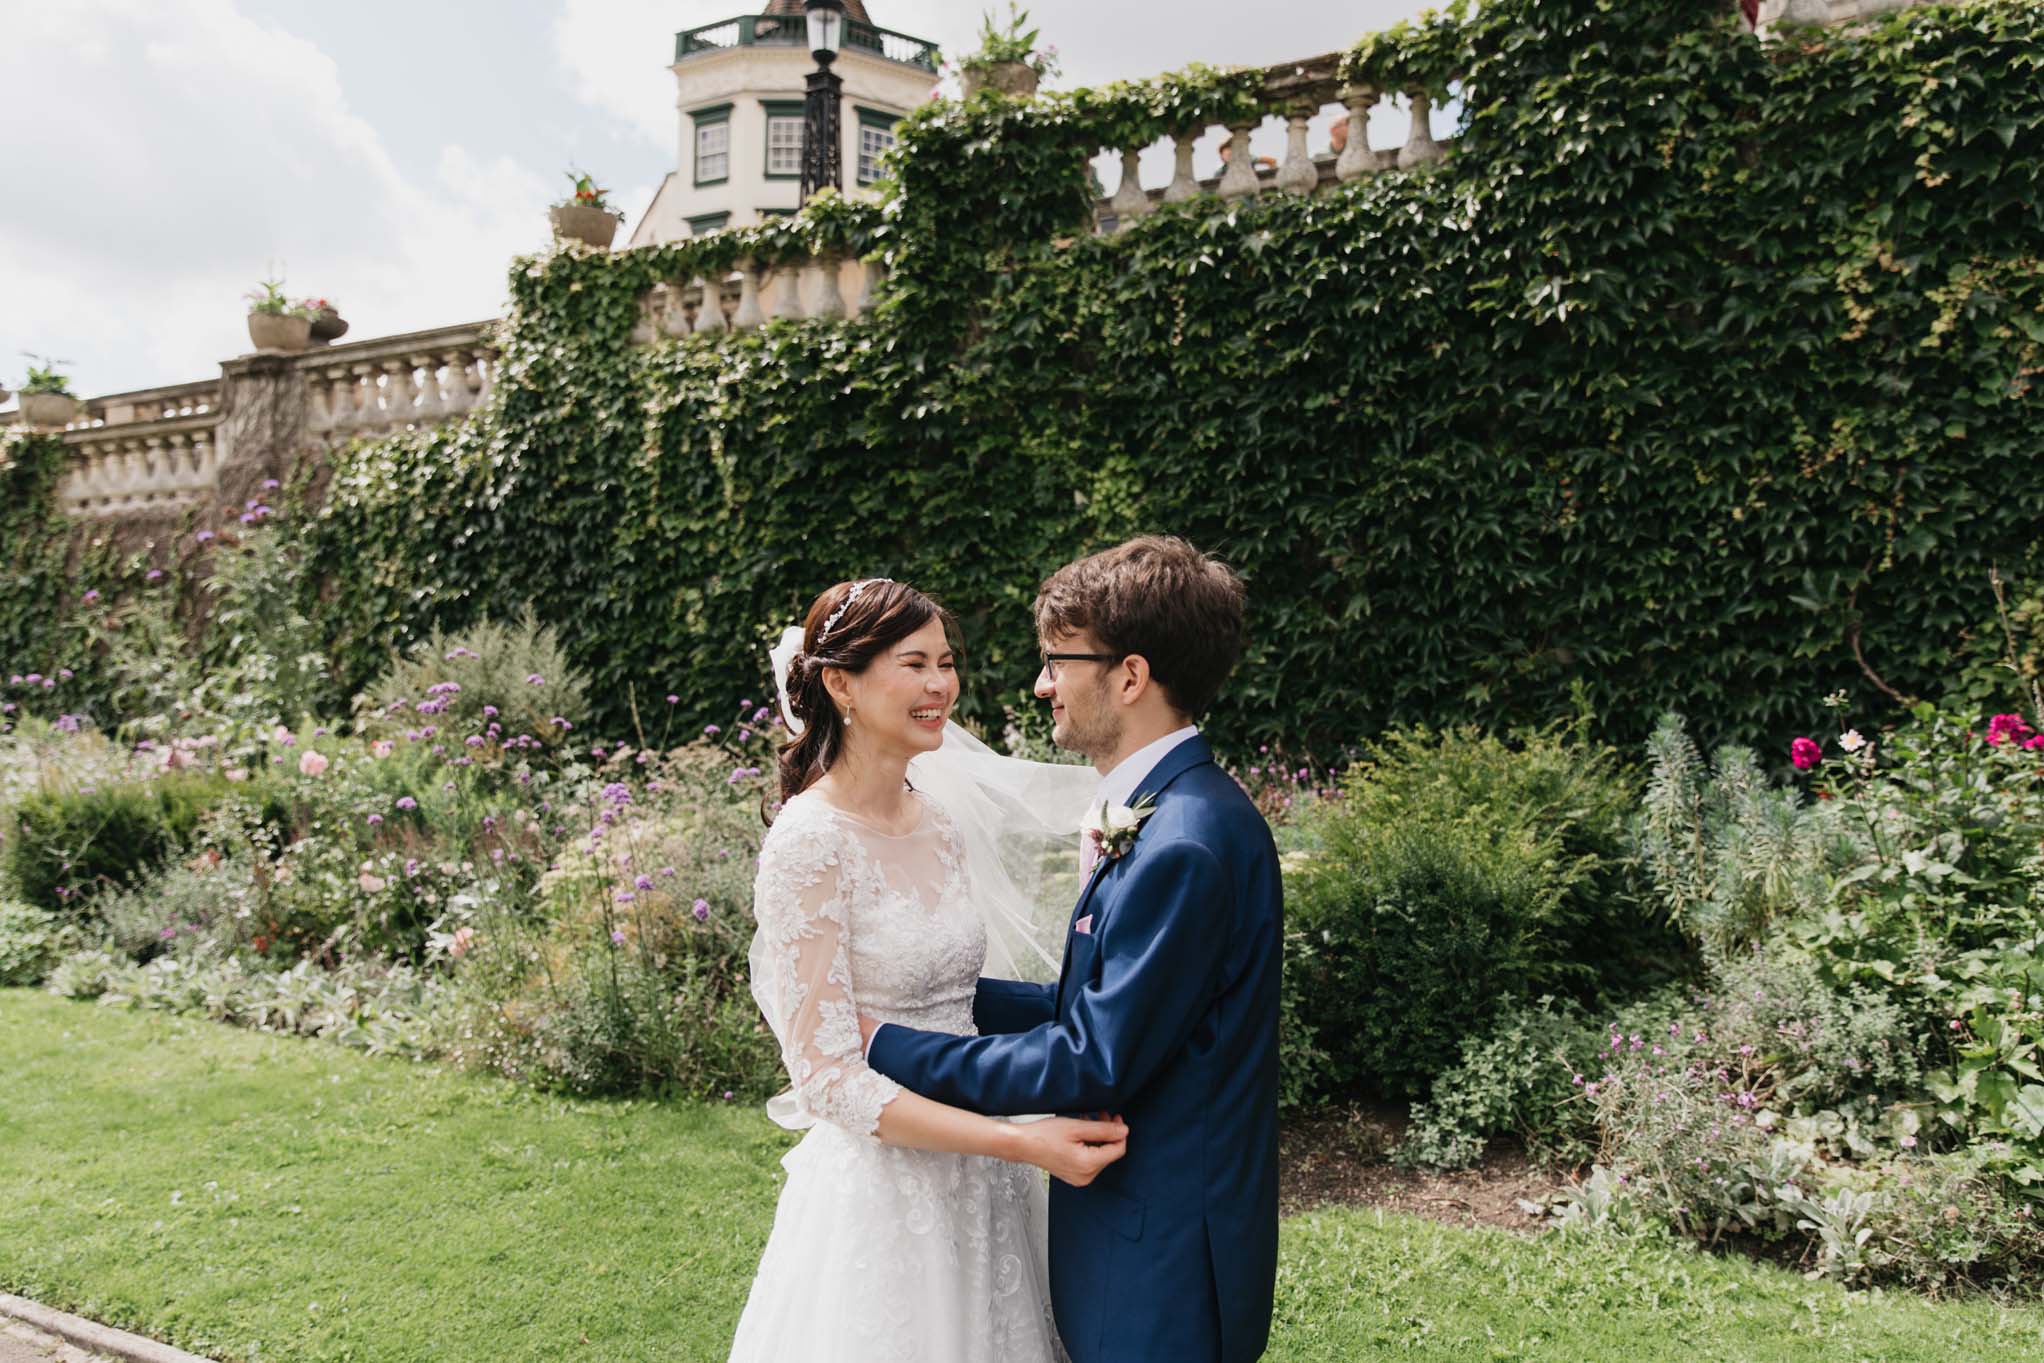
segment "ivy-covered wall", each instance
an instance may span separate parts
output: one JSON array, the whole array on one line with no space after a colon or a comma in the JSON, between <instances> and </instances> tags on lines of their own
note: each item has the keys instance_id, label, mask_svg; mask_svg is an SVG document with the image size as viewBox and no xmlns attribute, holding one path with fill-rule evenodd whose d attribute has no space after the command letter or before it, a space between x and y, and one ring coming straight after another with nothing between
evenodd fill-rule
<instances>
[{"instance_id":1,"label":"ivy-covered wall","mask_svg":"<svg viewBox=\"0 0 2044 1363\"><path fill-rule=\"evenodd\" d=\"M833 202L768 229L612 256L573 250L518 263L494 406L459 427L362 446L339 463L314 526L320 614L349 681L365 681L394 642L533 600L600 681L604 733L627 734L626 700L678 692L707 719L758 693L765 636L832 580L871 573L909 578L964 615L975 714L1018 700L1035 670L1026 606L1041 575L1067 558L1139 530L1176 530L1239 565L1253 588L1253 648L1212 726L1224 740L1344 741L1401 721L1541 719L1564 711L1580 682L1612 736L1637 737L1662 705L1685 709L1706 738L1780 739L1840 685L1878 701L1855 653L1899 693L1937 694L1955 651L1993 615L1987 567L2033 577L2041 514L2027 485L2044 435L2036 386L2044 359L2044 4L2002 2L1911 9L1871 26L1755 42L1728 7L1683 0L1491 0L1478 17L1379 34L1352 56L1358 72L1435 85L1464 78L1465 126L1444 163L1319 192L1170 206L1105 239L1086 232L1088 158L1243 109L1254 78L1206 71L1015 104L994 96L922 109L903 128L892 198L880 208ZM848 245L889 265L883 305L859 323L776 322L759 332L629 345L643 290L796 241Z\"/></svg>"}]
</instances>

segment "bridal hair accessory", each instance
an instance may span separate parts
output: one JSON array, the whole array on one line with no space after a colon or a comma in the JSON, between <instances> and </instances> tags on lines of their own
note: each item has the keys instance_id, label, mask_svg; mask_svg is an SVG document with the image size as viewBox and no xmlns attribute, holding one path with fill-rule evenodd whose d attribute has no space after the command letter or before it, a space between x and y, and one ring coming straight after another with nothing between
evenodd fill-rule
<instances>
[{"instance_id":1,"label":"bridal hair accessory","mask_svg":"<svg viewBox=\"0 0 2044 1363\"><path fill-rule=\"evenodd\" d=\"M854 584L840 606L827 617L818 634L816 645L817 651L821 652L831 632L868 586L892 580L883 578L858 581Z\"/></svg>"}]
</instances>

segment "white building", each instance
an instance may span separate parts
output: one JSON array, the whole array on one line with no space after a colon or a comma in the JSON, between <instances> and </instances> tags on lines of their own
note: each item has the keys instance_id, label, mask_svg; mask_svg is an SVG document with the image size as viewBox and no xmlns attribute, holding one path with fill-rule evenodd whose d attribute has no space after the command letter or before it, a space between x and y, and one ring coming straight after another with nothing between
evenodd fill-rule
<instances>
[{"instance_id":1,"label":"white building","mask_svg":"<svg viewBox=\"0 0 2044 1363\"><path fill-rule=\"evenodd\" d=\"M665 242L730 226L745 226L798 209L805 132L804 101L808 75L815 69L801 0L772 0L762 12L678 33L673 71L677 82L679 158L628 241L632 247ZM938 79L934 44L875 27L862 0L846 0L845 39L833 68L843 80L842 114L844 189L849 195L878 179L877 158L894 141L894 126L907 111L927 100Z\"/></svg>"}]
</instances>

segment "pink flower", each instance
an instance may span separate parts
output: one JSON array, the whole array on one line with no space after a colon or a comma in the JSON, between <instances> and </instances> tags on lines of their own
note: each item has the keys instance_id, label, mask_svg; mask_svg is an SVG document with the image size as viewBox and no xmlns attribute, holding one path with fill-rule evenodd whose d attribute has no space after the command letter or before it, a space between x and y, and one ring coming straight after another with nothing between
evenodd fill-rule
<instances>
[{"instance_id":1,"label":"pink flower","mask_svg":"<svg viewBox=\"0 0 2044 1363\"><path fill-rule=\"evenodd\" d=\"M2007 713L1991 716L1987 730L1987 743L1996 745L2022 738L2030 732L2030 728L2019 714Z\"/></svg>"},{"instance_id":2,"label":"pink flower","mask_svg":"<svg viewBox=\"0 0 2044 1363\"><path fill-rule=\"evenodd\" d=\"M373 757L381 759L390 756L394 750L394 743L387 739L373 741L370 749Z\"/></svg>"},{"instance_id":3,"label":"pink flower","mask_svg":"<svg viewBox=\"0 0 2044 1363\"><path fill-rule=\"evenodd\" d=\"M358 886L364 893L375 894L382 892L386 887L386 882L381 878L365 870L358 875Z\"/></svg>"},{"instance_id":4,"label":"pink flower","mask_svg":"<svg viewBox=\"0 0 2044 1363\"><path fill-rule=\"evenodd\" d=\"M288 746L295 743L295 734L287 727L280 724L273 731L273 739L280 744Z\"/></svg>"},{"instance_id":5,"label":"pink flower","mask_svg":"<svg viewBox=\"0 0 2044 1363\"><path fill-rule=\"evenodd\" d=\"M1798 737L1791 743L1790 754L1792 763L1798 769L1807 769L1816 765L1821 761L1822 755L1820 746L1808 737Z\"/></svg>"},{"instance_id":6,"label":"pink flower","mask_svg":"<svg viewBox=\"0 0 2044 1363\"><path fill-rule=\"evenodd\" d=\"M2035 734L2023 740L2022 747L2029 750L2044 748L2044 734Z\"/></svg>"},{"instance_id":7,"label":"pink flower","mask_svg":"<svg viewBox=\"0 0 2044 1363\"><path fill-rule=\"evenodd\" d=\"M303 775L314 777L322 776L329 767L329 760L317 750L308 750L302 754L298 764L298 770Z\"/></svg>"},{"instance_id":8,"label":"pink flower","mask_svg":"<svg viewBox=\"0 0 2044 1363\"><path fill-rule=\"evenodd\" d=\"M472 945L474 938L474 931L472 927L462 926L453 935L449 947L450 955L457 958L466 953Z\"/></svg>"}]
</instances>

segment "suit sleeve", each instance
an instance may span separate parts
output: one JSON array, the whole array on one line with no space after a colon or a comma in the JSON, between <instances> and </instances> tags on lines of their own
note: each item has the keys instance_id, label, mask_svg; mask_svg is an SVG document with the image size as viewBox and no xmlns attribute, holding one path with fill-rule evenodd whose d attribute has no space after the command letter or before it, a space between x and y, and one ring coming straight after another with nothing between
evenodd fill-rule
<instances>
[{"instance_id":1,"label":"suit sleeve","mask_svg":"<svg viewBox=\"0 0 2044 1363\"><path fill-rule=\"evenodd\" d=\"M1076 991L1066 1017L1017 1034L961 1037L884 1024L876 1033L867 1058L874 1069L926 1097L993 1115L1117 1110L1128 1102L1168 1058L1181 1049L1216 996L1231 927L1229 881L1212 852L1199 843L1180 841L1153 846L1131 863L1100 932L1100 978Z\"/></svg>"},{"instance_id":2,"label":"suit sleeve","mask_svg":"<svg viewBox=\"0 0 2044 1363\"><path fill-rule=\"evenodd\" d=\"M1027 1031L1052 1020L1055 1013L1055 986L983 977L977 985L973 1011L975 1027L981 1035L1008 1034Z\"/></svg>"}]
</instances>

